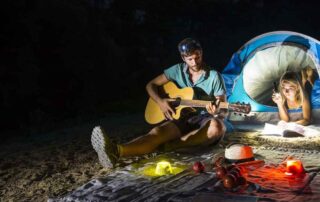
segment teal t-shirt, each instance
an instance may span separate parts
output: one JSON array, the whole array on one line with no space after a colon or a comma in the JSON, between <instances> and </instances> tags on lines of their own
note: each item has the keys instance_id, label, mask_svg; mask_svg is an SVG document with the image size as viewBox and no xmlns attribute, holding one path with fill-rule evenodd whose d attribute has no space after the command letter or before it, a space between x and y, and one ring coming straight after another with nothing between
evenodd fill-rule
<instances>
[{"instance_id":1,"label":"teal t-shirt","mask_svg":"<svg viewBox=\"0 0 320 202\"><path fill-rule=\"evenodd\" d=\"M179 88L190 87L194 89L194 99L203 100L207 100L211 101L215 99L214 97L226 94L225 85L223 80L221 76L218 72L214 70L209 67L205 67L204 72L196 82L194 83L190 80L188 72L188 66L184 63L179 63L169 68L164 70L164 74L168 79L176 84ZM206 112L205 108L204 110L199 110L204 112Z\"/></svg>"}]
</instances>

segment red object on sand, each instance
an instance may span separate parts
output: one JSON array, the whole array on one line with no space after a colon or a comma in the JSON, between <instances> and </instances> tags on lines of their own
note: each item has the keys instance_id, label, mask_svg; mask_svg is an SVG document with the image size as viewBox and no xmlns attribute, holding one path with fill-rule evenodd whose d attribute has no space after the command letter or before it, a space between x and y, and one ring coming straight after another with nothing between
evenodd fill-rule
<instances>
[{"instance_id":1,"label":"red object on sand","mask_svg":"<svg viewBox=\"0 0 320 202\"><path fill-rule=\"evenodd\" d=\"M245 185L247 182L245 177L241 176L240 176L237 181L239 185Z\"/></svg>"},{"instance_id":2,"label":"red object on sand","mask_svg":"<svg viewBox=\"0 0 320 202\"><path fill-rule=\"evenodd\" d=\"M231 166L230 164L227 168L226 167L227 171L231 171L231 170L236 168L236 167L233 163Z\"/></svg>"},{"instance_id":3,"label":"red object on sand","mask_svg":"<svg viewBox=\"0 0 320 202\"><path fill-rule=\"evenodd\" d=\"M234 176L230 174L227 174L223 179L223 184L225 188L230 189L231 189L237 186L237 178Z\"/></svg>"},{"instance_id":4,"label":"red object on sand","mask_svg":"<svg viewBox=\"0 0 320 202\"><path fill-rule=\"evenodd\" d=\"M217 167L215 168L216 176L221 179L227 174L227 170L223 167Z\"/></svg>"},{"instance_id":5,"label":"red object on sand","mask_svg":"<svg viewBox=\"0 0 320 202\"><path fill-rule=\"evenodd\" d=\"M222 167L222 165L225 159L223 158L225 157L220 157L215 161L213 162L213 166L216 167Z\"/></svg>"},{"instance_id":6,"label":"red object on sand","mask_svg":"<svg viewBox=\"0 0 320 202\"><path fill-rule=\"evenodd\" d=\"M197 173L203 172L205 168L203 164L200 162L195 162L193 166L193 170Z\"/></svg>"},{"instance_id":7,"label":"red object on sand","mask_svg":"<svg viewBox=\"0 0 320 202\"><path fill-rule=\"evenodd\" d=\"M227 172L237 178L239 178L241 175L241 173L237 170L234 169L229 172Z\"/></svg>"}]
</instances>

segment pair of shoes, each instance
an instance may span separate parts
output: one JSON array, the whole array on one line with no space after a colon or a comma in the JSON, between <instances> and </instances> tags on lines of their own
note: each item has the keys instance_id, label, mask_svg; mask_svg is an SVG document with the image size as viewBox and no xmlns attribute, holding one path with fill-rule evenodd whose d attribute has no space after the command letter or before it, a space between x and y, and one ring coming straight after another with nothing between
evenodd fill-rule
<instances>
[{"instance_id":1,"label":"pair of shoes","mask_svg":"<svg viewBox=\"0 0 320 202\"><path fill-rule=\"evenodd\" d=\"M100 126L96 126L92 131L91 140L92 145L96 152L97 152L100 164L105 168L114 168L119 158L119 153L117 144L111 141L104 131Z\"/></svg>"}]
</instances>

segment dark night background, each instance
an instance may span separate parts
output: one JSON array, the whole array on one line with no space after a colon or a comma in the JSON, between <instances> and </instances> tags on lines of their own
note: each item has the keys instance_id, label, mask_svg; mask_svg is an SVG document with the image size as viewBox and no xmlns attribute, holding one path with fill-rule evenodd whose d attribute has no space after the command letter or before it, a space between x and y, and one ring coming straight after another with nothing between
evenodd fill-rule
<instances>
[{"instance_id":1,"label":"dark night background","mask_svg":"<svg viewBox=\"0 0 320 202\"><path fill-rule=\"evenodd\" d=\"M145 88L146 83L166 68L180 61L176 46L181 39L192 36L199 39L204 49L205 61L221 72L234 52L250 39L265 32L283 30L296 31L320 40L319 6L311 1L257 0L194 0L174 1L154 0L150 1L92 0L3 0L0 9L1 22L0 43L0 104L1 108L0 121L1 133L25 135L84 123L91 120L98 119L109 113L120 112L130 113L143 112L147 99Z\"/></svg>"}]
</instances>

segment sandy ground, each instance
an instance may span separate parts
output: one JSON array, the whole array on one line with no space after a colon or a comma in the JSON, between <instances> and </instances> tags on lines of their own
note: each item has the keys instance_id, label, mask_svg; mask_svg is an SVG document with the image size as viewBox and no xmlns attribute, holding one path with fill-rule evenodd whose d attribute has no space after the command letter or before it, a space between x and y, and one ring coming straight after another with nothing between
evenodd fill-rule
<instances>
[{"instance_id":1,"label":"sandy ground","mask_svg":"<svg viewBox=\"0 0 320 202\"><path fill-rule=\"evenodd\" d=\"M97 156L91 146L90 139L91 130L96 125L100 125L107 129L110 136L120 142L125 142L149 130L150 126L146 125L143 120L143 115L139 114L131 115L110 115L102 120L75 127L49 133L45 134L37 134L19 138L13 137L8 139L1 144L0 160L0 191L1 201L45 201L49 198L53 198L64 195L84 184L93 178L104 176L112 171L103 169L98 163ZM247 143L259 148L260 155L265 155L264 159L279 159L283 157L284 153L294 155L294 150L287 150L290 146L287 142L280 144L275 147L275 141L269 140L264 142L262 146L258 146L261 139L256 137L253 132L246 136L240 133L231 138L232 141L238 141ZM302 152L302 156L309 165L313 167L320 164L319 155L319 140L312 150L306 149ZM290 145L301 152L301 149L292 144Z\"/></svg>"},{"instance_id":2,"label":"sandy ground","mask_svg":"<svg viewBox=\"0 0 320 202\"><path fill-rule=\"evenodd\" d=\"M106 128L110 132L110 136L119 141L126 141L148 130L148 126L143 122L143 115L139 114L132 115L111 115L102 120L72 128L57 131L45 134L36 134L23 137L12 137L1 143L0 158L0 201L45 201L49 198L52 198L63 195L71 191L89 181L90 179L108 174L109 170L102 169L98 162L97 156L91 146L90 137L92 128L96 125L100 125Z\"/></svg>"}]
</instances>

